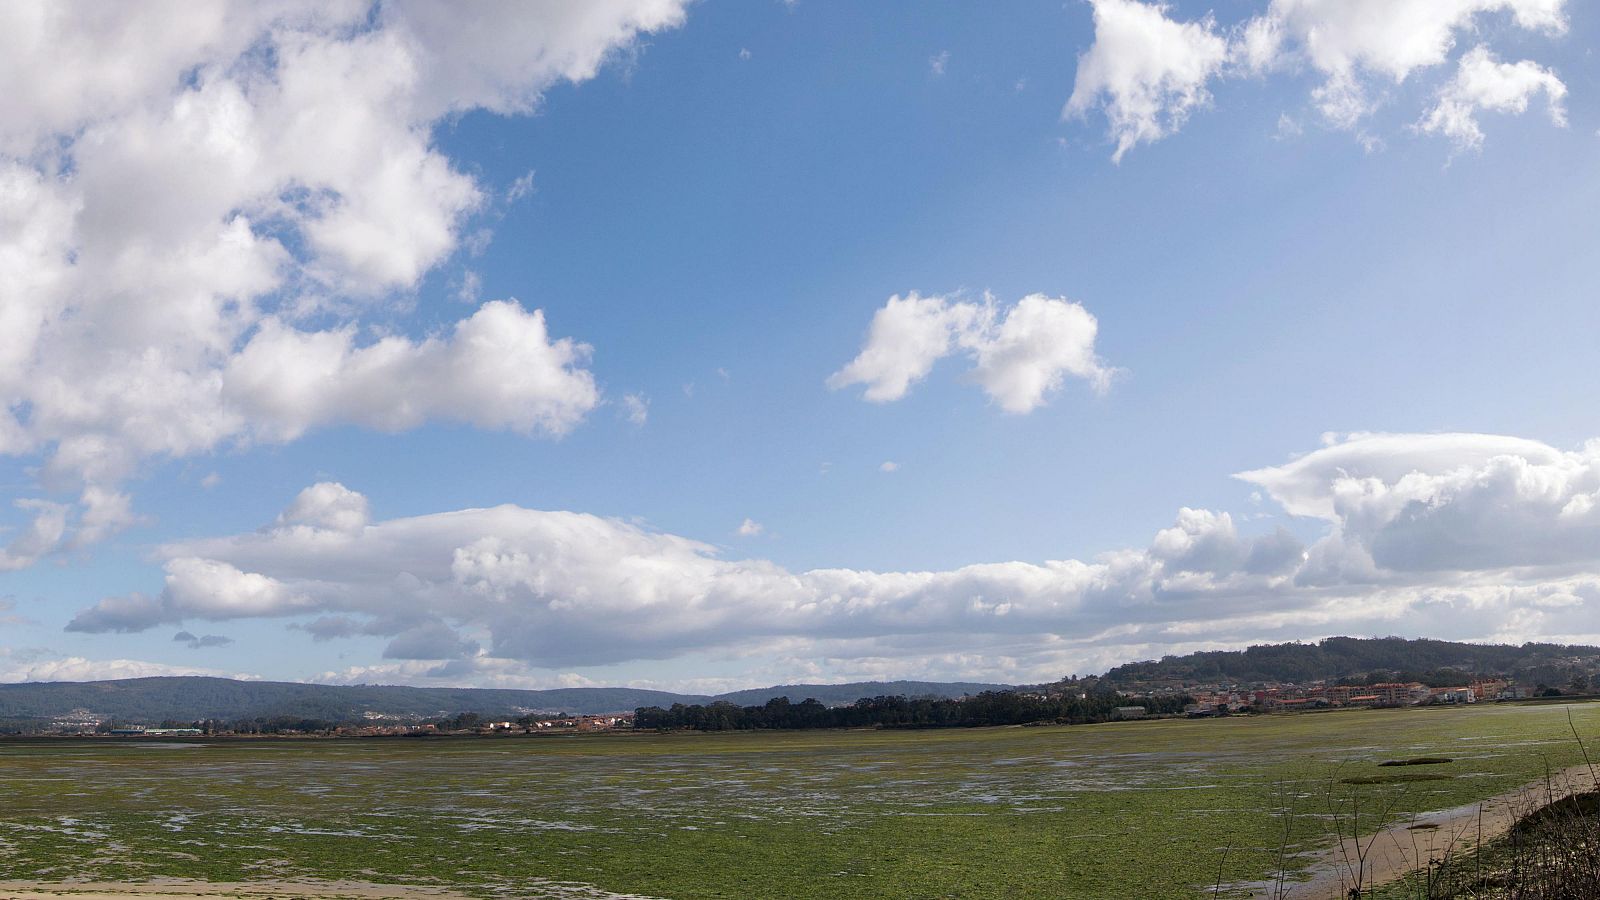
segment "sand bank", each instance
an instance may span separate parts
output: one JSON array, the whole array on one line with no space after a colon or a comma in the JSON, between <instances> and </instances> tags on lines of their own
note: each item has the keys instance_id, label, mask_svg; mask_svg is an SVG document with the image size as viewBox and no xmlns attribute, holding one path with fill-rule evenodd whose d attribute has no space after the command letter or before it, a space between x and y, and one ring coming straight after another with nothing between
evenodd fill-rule
<instances>
[{"instance_id":1,"label":"sand bank","mask_svg":"<svg viewBox=\"0 0 1600 900\"><path fill-rule=\"evenodd\" d=\"M1350 889L1358 885L1364 888L1391 882L1448 856L1458 856L1505 834L1519 819L1544 806L1569 795L1598 789L1595 774L1587 765L1575 766L1496 797L1458 807L1412 816L1377 833L1347 840L1309 856L1312 864L1277 892L1272 881L1252 885L1258 896L1290 898L1294 900L1329 900L1347 897Z\"/></svg>"}]
</instances>

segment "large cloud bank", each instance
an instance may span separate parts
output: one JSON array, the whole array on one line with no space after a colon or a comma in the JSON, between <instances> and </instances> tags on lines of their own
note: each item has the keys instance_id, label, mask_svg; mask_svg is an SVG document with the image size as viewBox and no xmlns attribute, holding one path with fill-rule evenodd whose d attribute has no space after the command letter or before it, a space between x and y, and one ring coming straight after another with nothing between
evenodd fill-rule
<instances>
[{"instance_id":1,"label":"large cloud bank","mask_svg":"<svg viewBox=\"0 0 1600 900\"><path fill-rule=\"evenodd\" d=\"M1219 79L1310 73L1314 81L1309 100L1316 116L1330 127L1357 133L1369 146L1378 142L1366 124L1393 91L1416 75L1446 66L1456 53L1456 75L1437 89L1435 103L1413 123L1417 131L1447 136L1460 149L1476 149L1484 140L1477 116L1483 112L1521 114L1542 94L1554 124L1563 125L1566 87L1555 72L1529 59L1502 64L1485 42L1457 55L1458 39L1481 40L1482 27L1496 23L1515 31L1555 37L1566 32L1565 0L1271 0L1263 11L1228 28L1220 27L1212 17L1186 22L1176 21L1168 4L1141 0L1091 0L1096 38L1079 60L1074 88L1062 112L1065 118L1080 118L1097 109L1104 111L1116 161L1138 144L1156 141L1179 129L1193 111L1212 102L1211 85Z\"/></svg>"},{"instance_id":2,"label":"large cloud bank","mask_svg":"<svg viewBox=\"0 0 1600 900\"><path fill-rule=\"evenodd\" d=\"M454 253L492 191L444 155L431 139L435 124L467 110L528 113L550 86L592 78L605 60L642 34L676 26L683 18L682 0L438 4L357 0L285 3L10 3L0 12L0 309L0 455L40 459L45 487L81 494L73 505L27 499L21 511L32 520L0 555L0 568L19 568L57 547L90 542L134 521L128 498L118 487L143 459L186 456L229 445L292 440L310 428L345 422L393 431L438 418L538 435L566 433L600 401L584 344L551 335L542 312L496 301L432 336L407 337L397 318L408 304L391 302Z\"/></svg>"},{"instance_id":3,"label":"large cloud bank","mask_svg":"<svg viewBox=\"0 0 1600 900\"><path fill-rule=\"evenodd\" d=\"M828 569L792 572L765 560L724 560L712 545L594 515L506 506L370 522L365 497L337 484L308 487L276 522L258 532L164 546L165 586L159 593L115 596L81 612L69 627L82 631L130 631L191 620L285 617L321 640L361 634L386 636L391 660L443 661L444 668L405 670L461 674L482 667L574 668L714 652L792 659L850 659L945 675L1038 677L1147 650L1346 633L1408 633L1465 639L1592 638L1600 607L1600 440L1568 452L1538 442L1500 436L1356 434L1277 466L1239 474L1290 515L1324 523L1309 544L1281 525L1248 534L1230 513L1186 508L1147 545L1083 560L983 563L945 571L887 572Z\"/></svg>"}]
</instances>

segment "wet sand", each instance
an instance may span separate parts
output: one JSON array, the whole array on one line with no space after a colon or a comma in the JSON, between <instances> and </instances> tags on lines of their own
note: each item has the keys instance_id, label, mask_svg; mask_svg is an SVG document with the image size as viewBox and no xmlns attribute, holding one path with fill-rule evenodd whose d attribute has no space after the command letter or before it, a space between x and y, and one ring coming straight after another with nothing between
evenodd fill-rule
<instances>
[{"instance_id":1,"label":"wet sand","mask_svg":"<svg viewBox=\"0 0 1600 900\"><path fill-rule=\"evenodd\" d=\"M1459 807L1417 815L1374 834L1349 839L1309 857L1313 864L1299 876L1305 880L1284 883L1284 891L1275 893L1272 881L1251 886L1263 897L1286 897L1295 900L1330 900L1347 897L1350 889L1358 885L1364 888L1391 882L1446 856L1459 855L1506 833L1520 818L1558 799L1599 788L1590 767L1581 764L1493 798Z\"/></svg>"}]
</instances>

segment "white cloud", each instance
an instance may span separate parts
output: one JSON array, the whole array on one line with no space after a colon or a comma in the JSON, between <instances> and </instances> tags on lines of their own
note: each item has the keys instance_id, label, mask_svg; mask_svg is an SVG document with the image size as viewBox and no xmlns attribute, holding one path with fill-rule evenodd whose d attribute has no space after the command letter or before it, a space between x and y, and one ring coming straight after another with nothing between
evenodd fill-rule
<instances>
[{"instance_id":1,"label":"white cloud","mask_svg":"<svg viewBox=\"0 0 1600 900\"><path fill-rule=\"evenodd\" d=\"M0 647L0 683L55 682L70 682L169 676L211 676L253 680L254 675L228 672L211 668L160 663L128 659L93 660L82 657L66 657L43 660L8 660Z\"/></svg>"},{"instance_id":2,"label":"white cloud","mask_svg":"<svg viewBox=\"0 0 1600 900\"><path fill-rule=\"evenodd\" d=\"M939 77L945 74L950 55L949 50L944 50L934 55L929 58L929 65L930 73L935 77Z\"/></svg>"},{"instance_id":3,"label":"white cloud","mask_svg":"<svg viewBox=\"0 0 1600 900\"><path fill-rule=\"evenodd\" d=\"M961 349L973 358L971 377L1005 412L1026 413L1046 403L1048 395L1059 388L1067 374L1087 381L1099 392L1108 387L1113 373L1094 353L1098 322L1081 304L1040 294L1029 295L1007 310L1001 310L990 295L980 303L909 293L906 297L892 296L874 316L864 345L858 356L826 381L830 390L865 384L864 398L874 403L900 400L914 384L924 379L938 360Z\"/></svg>"},{"instance_id":4,"label":"white cloud","mask_svg":"<svg viewBox=\"0 0 1600 900\"><path fill-rule=\"evenodd\" d=\"M28 567L39 559L59 546L67 530L68 509L65 505L37 499L16 500L13 505L30 516L28 523L19 534L12 538L0 552L0 571L14 570Z\"/></svg>"},{"instance_id":5,"label":"white cloud","mask_svg":"<svg viewBox=\"0 0 1600 900\"><path fill-rule=\"evenodd\" d=\"M599 687L608 685L577 673L537 670L518 660L493 657L480 650L458 658L408 659L322 672L309 679L316 683L345 685L366 684L417 684L437 686L464 686L532 690L580 687ZM632 686L670 690L675 686L659 686L631 679Z\"/></svg>"},{"instance_id":6,"label":"white cloud","mask_svg":"<svg viewBox=\"0 0 1600 900\"><path fill-rule=\"evenodd\" d=\"M1266 16L1301 45L1301 51L1319 71L1328 74L1364 69L1401 81L1417 70L1445 63L1458 32L1472 28L1479 15L1508 11L1519 28L1556 33L1565 31L1564 0L1273 0Z\"/></svg>"},{"instance_id":7,"label":"white cloud","mask_svg":"<svg viewBox=\"0 0 1600 900\"><path fill-rule=\"evenodd\" d=\"M678 25L684 17L680 0L616 0L579 4L478 4L446 10L423 2L289 2L270 4L12 4L0 12L0 174L0 420L0 454L39 458L50 490L82 490L64 542L81 547L135 520L117 486L145 459L186 456L256 441L290 441L309 428L348 423L393 430L436 418L533 434L564 434L598 402L584 344L549 337L542 314L504 302L486 304L446 336L406 339L390 295L408 292L461 246L488 193L433 142L433 127L462 110L528 113L552 84L585 80L641 35Z\"/></svg>"},{"instance_id":8,"label":"white cloud","mask_svg":"<svg viewBox=\"0 0 1600 900\"><path fill-rule=\"evenodd\" d=\"M1381 138L1366 131L1363 123L1384 102L1387 91L1416 74L1448 63L1459 35L1475 33L1490 16L1505 16L1516 28L1556 36L1566 31L1565 0L1271 0L1264 11L1224 31L1209 17L1184 23L1171 18L1166 4L1124 0L1093 0L1095 41L1080 58L1074 89L1063 116L1082 116L1097 105L1105 107L1117 161L1133 146L1166 137L1182 126L1190 113L1209 102L1211 81L1228 76L1283 74L1309 69L1321 79L1311 91L1311 103L1329 126L1354 132L1369 149L1381 145ZM1521 113L1531 95L1542 89L1558 105L1560 83L1553 72L1530 61L1496 69L1470 53L1462 56L1463 71L1424 120L1424 129L1439 131L1474 146L1473 107Z\"/></svg>"},{"instance_id":9,"label":"white cloud","mask_svg":"<svg viewBox=\"0 0 1600 900\"><path fill-rule=\"evenodd\" d=\"M369 504L365 496L334 482L322 482L303 489L278 518L277 523L279 527L298 525L344 532L353 532L365 527L370 520Z\"/></svg>"},{"instance_id":10,"label":"white cloud","mask_svg":"<svg viewBox=\"0 0 1600 900\"><path fill-rule=\"evenodd\" d=\"M763 525L747 517L743 521L736 530L737 534L742 537L753 537L761 535L765 530Z\"/></svg>"},{"instance_id":11,"label":"white cloud","mask_svg":"<svg viewBox=\"0 0 1600 900\"><path fill-rule=\"evenodd\" d=\"M73 539L73 546L83 546L94 543L109 535L122 531L142 519L132 511L132 498L127 494L91 484L84 488L80 498L82 510Z\"/></svg>"},{"instance_id":12,"label":"white cloud","mask_svg":"<svg viewBox=\"0 0 1600 900\"><path fill-rule=\"evenodd\" d=\"M636 427L641 427L648 422L649 400L643 394L631 393L623 396L622 401L623 412L626 419Z\"/></svg>"},{"instance_id":13,"label":"white cloud","mask_svg":"<svg viewBox=\"0 0 1600 900\"><path fill-rule=\"evenodd\" d=\"M1290 512L1329 520L1336 528L1325 549L1346 559L1353 555L1388 573L1588 567L1600 562L1600 518L1594 503L1600 496L1600 440L1568 453L1534 442L1483 435L1356 435L1280 467L1244 473L1238 477L1261 487Z\"/></svg>"},{"instance_id":14,"label":"white cloud","mask_svg":"<svg viewBox=\"0 0 1600 900\"><path fill-rule=\"evenodd\" d=\"M1179 23L1168 17L1166 4L1123 0L1092 0L1096 40L1079 59L1073 91L1063 110L1063 117L1080 117L1099 104L1104 108L1116 147L1112 158L1117 161L1137 143L1155 141L1179 129L1191 112L1211 100L1205 84L1220 71L1228 56L1228 45L1209 18L1197 22Z\"/></svg>"},{"instance_id":15,"label":"white cloud","mask_svg":"<svg viewBox=\"0 0 1600 900\"><path fill-rule=\"evenodd\" d=\"M1273 0L1265 15L1246 26L1246 55L1251 68L1305 61L1325 79L1313 92L1313 101L1326 120L1337 128L1354 129L1374 108L1372 76L1382 83L1399 84L1418 71L1447 63L1458 33L1472 30L1479 16L1506 11L1520 28L1555 34L1565 30L1564 0ZM1252 28L1257 34L1272 33L1279 36L1274 53L1264 50L1265 41L1250 42Z\"/></svg>"},{"instance_id":16,"label":"white cloud","mask_svg":"<svg viewBox=\"0 0 1600 900\"><path fill-rule=\"evenodd\" d=\"M859 355L827 380L828 388L837 389L857 384L866 384L865 399L874 402L889 402L902 398L913 384L927 376L935 362L952 352L958 334L972 330L981 315L981 307L970 303L952 302L941 296L923 297L913 291L905 297L891 296L883 308L874 314L865 345Z\"/></svg>"},{"instance_id":17,"label":"white cloud","mask_svg":"<svg viewBox=\"0 0 1600 900\"><path fill-rule=\"evenodd\" d=\"M73 627L86 631L131 630L182 620L322 616L305 629L328 638L359 633L393 636L390 657L505 661L528 668L570 668L679 657L738 659L874 658L906 665L940 659L968 674L1016 678L1143 648L1230 644L1341 633L1410 633L1460 639L1581 639L1600 613L1600 440L1572 452L1521 439L1480 435L1353 435L1285 464L1240 475L1291 513L1324 520L1322 535L1308 544L1284 528L1248 535L1227 512L1186 508L1144 548L1129 548L1086 560L988 563L940 571L788 570L766 560L725 560L708 544L605 517L504 506L373 522L358 530L283 521L259 532L163 546L167 585L160 595L110 598L80 614Z\"/></svg>"},{"instance_id":18,"label":"white cloud","mask_svg":"<svg viewBox=\"0 0 1600 900\"><path fill-rule=\"evenodd\" d=\"M1566 85L1551 71L1529 60L1512 63L1500 63L1486 47L1480 45L1462 56L1455 78L1440 91L1438 102L1417 125L1421 131L1449 136L1461 149L1476 149L1482 145L1483 135L1476 118L1477 110L1516 114L1526 112L1531 99L1542 92L1547 100L1549 116L1556 125L1565 127L1566 121L1563 99L1567 92Z\"/></svg>"},{"instance_id":19,"label":"white cloud","mask_svg":"<svg viewBox=\"0 0 1600 900\"><path fill-rule=\"evenodd\" d=\"M885 461L879 465L879 471L886 474L896 472L900 467L898 463L894 461Z\"/></svg>"},{"instance_id":20,"label":"white cloud","mask_svg":"<svg viewBox=\"0 0 1600 900\"><path fill-rule=\"evenodd\" d=\"M1081 304L1033 293L1019 301L989 333L971 339L977 357L973 377L988 395L1009 413L1026 413L1044 404L1047 395L1059 388L1066 374L1086 381L1097 391L1108 389L1112 373L1095 355L1094 344L1098 329L1097 320Z\"/></svg>"},{"instance_id":21,"label":"white cloud","mask_svg":"<svg viewBox=\"0 0 1600 900\"><path fill-rule=\"evenodd\" d=\"M477 304L482 297L482 282L481 277L477 272L470 270L463 271L455 288L455 296L458 301L467 304Z\"/></svg>"},{"instance_id":22,"label":"white cloud","mask_svg":"<svg viewBox=\"0 0 1600 900\"><path fill-rule=\"evenodd\" d=\"M684 0L593 0L583 3L476 3L464 14L460 8L419 0L383 4L385 22L413 37L421 46L430 79L419 91L418 104L433 117L477 107L504 114L533 112L545 89L558 81L581 82L594 78L602 64L632 43L637 36L678 27L686 19Z\"/></svg>"},{"instance_id":23,"label":"white cloud","mask_svg":"<svg viewBox=\"0 0 1600 900\"><path fill-rule=\"evenodd\" d=\"M519 177L506 189L505 198L508 203L514 203L527 196L533 192L534 188L535 170L530 170Z\"/></svg>"},{"instance_id":24,"label":"white cloud","mask_svg":"<svg viewBox=\"0 0 1600 900\"><path fill-rule=\"evenodd\" d=\"M486 303L473 316L457 324L450 338L433 337L418 341L392 335L365 347L356 346L352 329L307 332L292 329L273 319L264 320L256 334L230 361L221 378L220 395L230 407L243 411L261 440L292 441L313 426L349 421L382 430L403 430L433 419L533 434L560 435L570 431L600 400L592 374L583 368L591 348L566 338L551 340L541 311L527 312L513 300Z\"/></svg>"},{"instance_id":25,"label":"white cloud","mask_svg":"<svg viewBox=\"0 0 1600 900\"><path fill-rule=\"evenodd\" d=\"M1466 433L1412 434L1356 433L1346 435L1324 434L1322 447L1282 465L1239 473L1236 477L1261 488L1290 514L1337 522L1341 515L1335 488L1362 483L1395 484L1413 473L1481 470L1496 458L1519 458L1541 466L1555 465L1566 455L1542 442L1508 436Z\"/></svg>"}]
</instances>

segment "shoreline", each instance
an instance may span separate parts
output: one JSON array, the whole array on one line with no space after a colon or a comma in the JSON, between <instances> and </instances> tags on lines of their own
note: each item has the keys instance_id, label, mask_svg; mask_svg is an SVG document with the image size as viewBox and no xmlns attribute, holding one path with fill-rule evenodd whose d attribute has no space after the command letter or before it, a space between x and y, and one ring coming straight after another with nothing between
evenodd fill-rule
<instances>
[{"instance_id":1,"label":"shoreline","mask_svg":"<svg viewBox=\"0 0 1600 900\"><path fill-rule=\"evenodd\" d=\"M1311 860L1310 866L1285 876L1235 885L1235 889L1256 891L1255 896L1277 896L1323 900L1338 900L1359 884L1363 891L1389 884L1426 867L1430 861L1459 854L1505 835L1521 818L1555 801L1600 788L1596 775L1600 770L1581 763L1491 798L1460 806L1413 815L1373 833L1346 839L1301 858Z\"/></svg>"}]
</instances>

